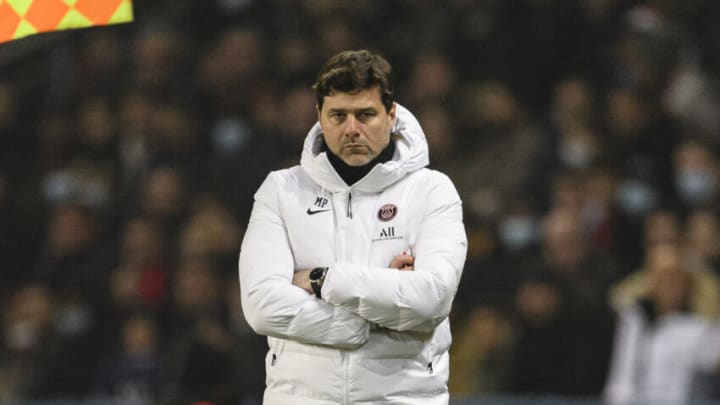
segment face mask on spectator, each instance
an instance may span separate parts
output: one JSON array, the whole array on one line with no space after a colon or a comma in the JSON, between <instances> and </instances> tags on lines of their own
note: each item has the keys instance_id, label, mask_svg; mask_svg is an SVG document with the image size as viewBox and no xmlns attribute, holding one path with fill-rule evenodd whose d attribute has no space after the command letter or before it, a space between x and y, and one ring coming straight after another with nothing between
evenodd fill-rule
<instances>
[{"instance_id":1,"label":"face mask on spectator","mask_svg":"<svg viewBox=\"0 0 720 405\"><path fill-rule=\"evenodd\" d=\"M37 328L32 326L30 322L24 321L19 321L11 324L7 327L4 334L6 345L11 349L17 351L24 351L30 349L35 346L39 339Z\"/></svg>"},{"instance_id":2,"label":"face mask on spectator","mask_svg":"<svg viewBox=\"0 0 720 405\"><path fill-rule=\"evenodd\" d=\"M716 181L715 177L712 173L699 169L680 169L675 178L675 184L679 197L686 203L692 205L699 205L707 203L714 197L715 193Z\"/></svg>"},{"instance_id":3,"label":"face mask on spectator","mask_svg":"<svg viewBox=\"0 0 720 405\"><path fill-rule=\"evenodd\" d=\"M63 335L71 337L82 335L89 329L92 321L92 316L86 308L73 306L58 310L55 321L55 325L58 331Z\"/></svg>"},{"instance_id":4,"label":"face mask on spectator","mask_svg":"<svg viewBox=\"0 0 720 405\"><path fill-rule=\"evenodd\" d=\"M531 217L510 216L501 221L498 228L500 242L508 251L515 251L524 249L531 245L536 239L537 234L536 223Z\"/></svg>"},{"instance_id":5,"label":"face mask on spectator","mask_svg":"<svg viewBox=\"0 0 720 405\"><path fill-rule=\"evenodd\" d=\"M559 149L560 158L564 165L570 168L584 168L590 165L592 162L594 155L593 147L588 141L576 140L561 143Z\"/></svg>"},{"instance_id":6,"label":"face mask on spectator","mask_svg":"<svg viewBox=\"0 0 720 405\"><path fill-rule=\"evenodd\" d=\"M217 156L224 157L232 157L236 154L241 152L246 147L250 137L250 128L243 120L235 118L227 118L217 122L210 134L214 152Z\"/></svg>"},{"instance_id":7,"label":"face mask on spectator","mask_svg":"<svg viewBox=\"0 0 720 405\"><path fill-rule=\"evenodd\" d=\"M71 200L76 191L77 186L74 178L68 172L59 170L48 173L43 180L43 193L46 202L50 205L65 202Z\"/></svg>"},{"instance_id":8,"label":"face mask on spectator","mask_svg":"<svg viewBox=\"0 0 720 405\"><path fill-rule=\"evenodd\" d=\"M616 199L622 211L631 216L638 217L642 216L657 206L657 195L655 189L649 184L643 181L635 179L630 179L622 182L618 187L616 193Z\"/></svg>"}]
</instances>

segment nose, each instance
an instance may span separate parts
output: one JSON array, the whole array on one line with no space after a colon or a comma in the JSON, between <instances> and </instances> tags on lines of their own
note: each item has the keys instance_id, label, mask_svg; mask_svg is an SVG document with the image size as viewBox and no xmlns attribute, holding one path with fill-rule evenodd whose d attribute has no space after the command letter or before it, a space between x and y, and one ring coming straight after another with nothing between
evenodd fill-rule
<instances>
[{"instance_id":1,"label":"nose","mask_svg":"<svg viewBox=\"0 0 720 405\"><path fill-rule=\"evenodd\" d=\"M352 114L348 114L347 118L345 122L345 126L344 130L346 136L350 137L354 137L359 135L359 123L356 117Z\"/></svg>"}]
</instances>

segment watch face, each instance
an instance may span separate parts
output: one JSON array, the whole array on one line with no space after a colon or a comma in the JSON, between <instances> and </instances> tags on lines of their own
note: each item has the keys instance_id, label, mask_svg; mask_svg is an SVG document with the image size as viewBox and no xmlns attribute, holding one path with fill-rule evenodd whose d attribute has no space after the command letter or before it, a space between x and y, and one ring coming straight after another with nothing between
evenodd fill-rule
<instances>
[{"instance_id":1,"label":"watch face","mask_svg":"<svg viewBox=\"0 0 720 405\"><path fill-rule=\"evenodd\" d=\"M323 276L325 272L326 268L318 267L319 268L315 268L310 272L309 277L311 281L315 281L320 280Z\"/></svg>"},{"instance_id":2,"label":"watch face","mask_svg":"<svg viewBox=\"0 0 720 405\"><path fill-rule=\"evenodd\" d=\"M324 277L328 269L327 267L319 267L311 270L309 274L310 285L315 295L319 298L321 298L321 289L324 279Z\"/></svg>"},{"instance_id":3,"label":"watch face","mask_svg":"<svg viewBox=\"0 0 720 405\"><path fill-rule=\"evenodd\" d=\"M322 277L323 270L322 267L317 267L311 270L310 273L310 280L316 281L320 279L320 277Z\"/></svg>"}]
</instances>

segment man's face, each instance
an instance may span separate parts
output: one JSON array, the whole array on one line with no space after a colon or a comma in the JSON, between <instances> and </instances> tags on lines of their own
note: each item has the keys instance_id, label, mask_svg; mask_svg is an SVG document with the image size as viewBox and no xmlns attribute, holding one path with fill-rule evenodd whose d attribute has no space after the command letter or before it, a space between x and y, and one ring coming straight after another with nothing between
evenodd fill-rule
<instances>
[{"instance_id":1,"label":"man's face","mask_svg":"<svg viewBox=\"0 0 720 405\"><path fill-rule=\"evenodd\" d=\"M368 163L380 154L389 143L391 131L395 117L395 103L387 112L381 101L379 87L375 87L354 93L337 92L324 97L322 109L318 110L318 117L324 136L325 141L330 151L340 158L347 164L351 166L361 166Z\"/></svg>"}]
</instances>

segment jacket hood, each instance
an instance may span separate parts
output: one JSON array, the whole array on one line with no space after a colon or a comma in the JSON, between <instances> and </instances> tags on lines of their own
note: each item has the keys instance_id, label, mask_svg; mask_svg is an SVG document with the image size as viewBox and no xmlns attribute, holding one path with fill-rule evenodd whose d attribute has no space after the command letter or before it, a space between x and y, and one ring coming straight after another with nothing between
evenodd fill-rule
<instances>
[{"instance_id":1,"label":"jacket hood","mask_svg":"<svg viewBox=\"0 0 720 405\"><path fill-rule=\"evenodd\" d=\"M421 169L429 164L429 155L427 141L424 133L417 120L410 111L396 102L396 118L392 129L391 142L395 142L395 152L392 159L384 163L377 164L368 174L353 185L351 189L366 192L379 192L401 179L410 173ZM310 130L305 140L301 158L301 166L305 171L318 185L331 192L337 192L350 189L336 172L328 159L326 152L322 150L322 131L318 121Z\"/></svg>"}]
</instances>

